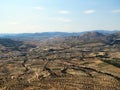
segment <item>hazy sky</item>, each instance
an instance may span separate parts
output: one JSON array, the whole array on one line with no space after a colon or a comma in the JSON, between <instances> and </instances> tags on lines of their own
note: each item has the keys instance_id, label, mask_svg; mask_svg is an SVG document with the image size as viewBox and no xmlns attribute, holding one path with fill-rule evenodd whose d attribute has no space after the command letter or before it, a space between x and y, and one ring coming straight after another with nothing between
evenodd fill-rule
<instances>
[{"instance_id":1,"label":"hazy sky","mask_svg":"<svg viewBox=\"0 0 120 90\"><path fill-rule=\"evenodd\" d=\"M120 0L0 0L0 33L17 33L36 32L49 32L53 31L70 32L78 32L92 30L120 30Z\"/></svg>"}]
</instances>

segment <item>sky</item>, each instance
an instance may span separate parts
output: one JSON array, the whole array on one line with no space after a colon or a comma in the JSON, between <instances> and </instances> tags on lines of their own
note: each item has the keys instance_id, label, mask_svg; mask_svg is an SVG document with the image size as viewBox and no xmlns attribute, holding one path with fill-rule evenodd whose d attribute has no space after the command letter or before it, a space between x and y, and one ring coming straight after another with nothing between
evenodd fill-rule
<instances>
[{"instance_id":1,"label":"sky","mask_svg":"<svg viewBox=\"0 0 120 90\"><path fill-rule=\"evenodd\" d=\"M79 32L93 30L120 30L120 0L0 0L0 33L27 33L46 32Z\"/></svg>"}]
</instances>

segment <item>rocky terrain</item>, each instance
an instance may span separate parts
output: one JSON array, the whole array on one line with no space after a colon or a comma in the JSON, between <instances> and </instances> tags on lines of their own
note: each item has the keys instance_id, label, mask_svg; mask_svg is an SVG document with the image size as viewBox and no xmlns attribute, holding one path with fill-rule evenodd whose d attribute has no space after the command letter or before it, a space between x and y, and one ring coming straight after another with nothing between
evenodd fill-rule
<instances>
[{"instance_id":1,"label":"rocky terrain","mask_svg":"<svg viewBox=\"0 0 120 90\"><path fill-rule=\"evenodd\" d=\"M120 34L119 32L110 34L105 34L98 32L89 32L79 35L74 35L76 34L64 36L56 36L38 40L33 39L25 39L18 41L18 39L14 38L10 39L0 38L0 90L120 90Z\"/></svg>"}]
</instances>

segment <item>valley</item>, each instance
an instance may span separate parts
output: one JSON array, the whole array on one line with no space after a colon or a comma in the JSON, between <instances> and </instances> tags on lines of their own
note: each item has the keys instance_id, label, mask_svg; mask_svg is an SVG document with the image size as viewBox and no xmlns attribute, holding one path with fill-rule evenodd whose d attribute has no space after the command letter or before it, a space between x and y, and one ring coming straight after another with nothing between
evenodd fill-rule
<instances>
[{"instance_id":1,"label":"valley","mask_svg":"<svg viewBox=\"0 0 120 90\"><path fill-rule=\"evenodd\" d=\"M120 37L120 33L119 32L110 34L105 34L98 32L84 32L86 33L78 34L69 34L71 35L66 34L65 36L61 35L50 35L52 36L46 38L42 36L38 38L39 37L33 39L26 37L24 39L17 37L10 37L6 39L5 37L0 38L0 90L119 90L120 88Z\"/></svg>"}]
</instances>

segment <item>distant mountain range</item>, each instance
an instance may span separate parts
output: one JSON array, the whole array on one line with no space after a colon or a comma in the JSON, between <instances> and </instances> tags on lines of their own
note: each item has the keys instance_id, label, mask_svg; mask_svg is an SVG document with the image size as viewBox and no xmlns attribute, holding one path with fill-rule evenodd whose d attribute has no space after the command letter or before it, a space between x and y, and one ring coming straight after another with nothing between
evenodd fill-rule
<instances>
[{"instance_id":1,"label":"distant mountain range","mask_svg":"<svg viewBox=\"0 0 120 90\"><path fill-rule=\"evenodd\" d=\"M41 39L45 39L53 37L61 37L62 35L62 37L66 36L79 35L82 33L74 33L60 32L44 32L42 33L29 33L15 34L0 34L1 39L2 38L5 38L18 39L26 40L31 39L36 39L34 40Z\"/></svg>"},{"instance_id":2,"label":"distant mountain range","mask_svg":"<svg viewBox=\"0 0 120 90\"><path fill-rule=\"evenodd\" d=\"M7 47L11 47L18 48L18 50L20 46L25 45L24 47L26 46L26 47L30 46L28 47L34 47L36 46L31 46L23 43L25 42L22 41L32 41L32 43L36 42L40 43L37 41L46 40L52 40L50 39L54 40L56 39L57 41L62 40L59 38L63 37L61 38L64 39L68 39L68 41L72 41L77 40L85 43L94 42L102 42L106 44L110 44L114 41L116 41L116 40L120 42L120 31L106 31L99 30L95 31L91 31L85 32L74 33L58 32L52 32L36 33L31 33L15 34L6 34L0 35L0 45Z\"/></svg>"},{"instance_id":3,"label":"distant mountain range","mask_svg":"<svg viewBox=\"0 0 120 90\"><path fill-rule=\"evenodd\" d=\"M99 36L100 35L102 37L101 35L103 34L104 35L109 34L113 34L118 32L120 31L114 30L115 31L101 30L95 30L91 31L79 32L67 33L69 32L50 32L36 33L29 33L15 34L0 34L0 38L7 38L19 40L31 40L29 39L35 40L33 39L37 40L41 40L53 37L59 37L74 36L79 36L85 34L86 38L91 36L96 36L94 35ZM96 32L98 33L95 33Z\"/></svg>"}]
</instances>

